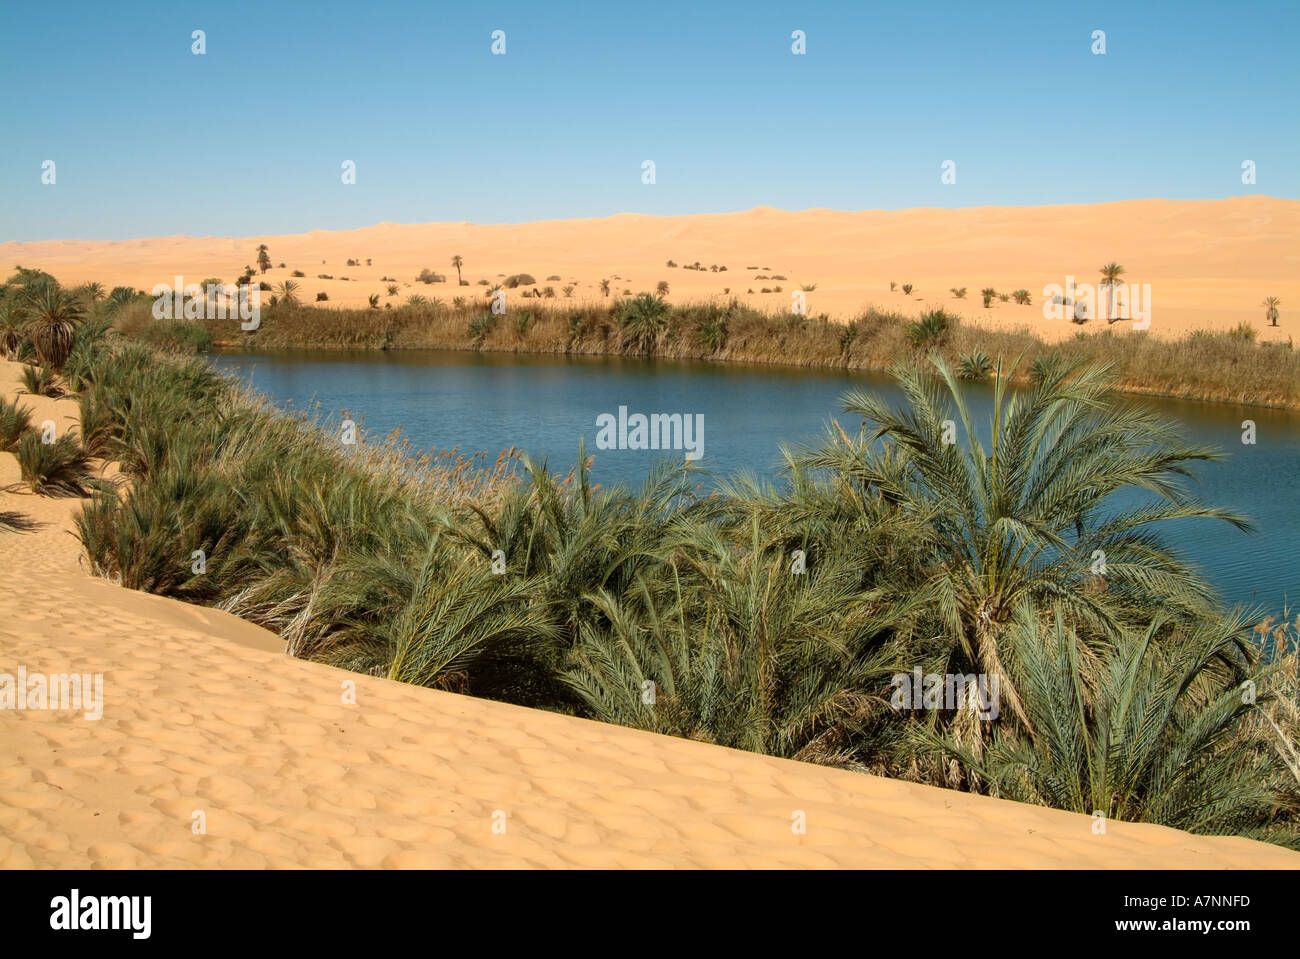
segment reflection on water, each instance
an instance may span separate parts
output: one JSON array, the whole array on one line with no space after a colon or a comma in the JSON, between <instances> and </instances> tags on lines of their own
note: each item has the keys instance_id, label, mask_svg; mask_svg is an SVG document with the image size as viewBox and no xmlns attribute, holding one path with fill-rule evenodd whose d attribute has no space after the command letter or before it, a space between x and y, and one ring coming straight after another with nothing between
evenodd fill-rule
<instances>
[{"instance_id":1,"label":"reflection on water","mask_svg":"<svg viewBox=\"0 0 1300 959\"><path fill-rule=\"evenodd\" d=\"M497 452L515 445L545 458L559 471L574 463L580 437L595 456L595 481L639 483L657 456L674 454L628 450L596 450L597 416L626 407L630 413L703 414L704 456L695 464L716 474L745 469L775 477L780 461L780 444L815 441L834 415L852 432L859 418L844 414L839 399L850 388L880 389L894 402L902 398L887 377L868 373L704 363L436 351L364 352L292 352L276 354L219 354L212 362L242 375L284 407L347 412L381 435L399 426L418 448L459 446L462 452ZM1296 510L1297 476L1300 471L1300 416L1282 410L1137 398L1183 423L1190 442L1220 447L1228 456L1222 464L1196 464L1193 491L1202 501L1248 514L1259 529L1253 536L1213 521L1179 521L1165 526L1168 539L1206 572L1228 601L1259 603L1276 612L1300 595L1300 515ZM971 386L972 406L978 415L990 409L991 390ZM1242 423L1247 418L1256 424L1256 444L1242 445Z\"/></svg>"}]
</instances>

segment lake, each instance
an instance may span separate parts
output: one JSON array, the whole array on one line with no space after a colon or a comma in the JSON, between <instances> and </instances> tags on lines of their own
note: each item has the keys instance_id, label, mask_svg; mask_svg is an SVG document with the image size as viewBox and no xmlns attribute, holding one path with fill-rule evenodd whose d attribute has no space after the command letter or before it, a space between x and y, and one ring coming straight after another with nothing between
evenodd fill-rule
<instances>
[{"instance_id":1,"label":"lake","mask_svg":"<svg viewBox=\"0 0 1300 959\"><path fill-rule=\"evenodd\" d=\"M345 412L379 435L400 427L415 446L495 453L516 446L547 459L552 469L563 473L575 462L580 437L594 456L593 480L602 483L639 483L658 456L684 457L684 453L597 448L597 416L619 412L703 415L703 456L694 464L715 474L744 469L777 478L780 444L816 441L833 415L852 434L861 418L843 414L840 399L849 389L879 389L895 402L902 397L887 376L872 373L604 357L567 357L445 351L294 352L253 354L221 353L210 356L216 367L238 374L285 409ZM1204 502L1248 514L1259 529L1252 535L1210 520L1165 523L1165 537L1205 572L1228 602L1256 603L1279 615L1300 593L1300 510L1296 509L1300 463L1300 414L1263 408L1134 397L1126 401L1148 404L1183 424L1188 440L1221 448L1226 462L1195 464L1192 491ZM977 416L991 408L991 388L971 385L971 405ZM1243 445L1242 421L1255 422L1256 443Z\"/></svg>"}]
</instances>

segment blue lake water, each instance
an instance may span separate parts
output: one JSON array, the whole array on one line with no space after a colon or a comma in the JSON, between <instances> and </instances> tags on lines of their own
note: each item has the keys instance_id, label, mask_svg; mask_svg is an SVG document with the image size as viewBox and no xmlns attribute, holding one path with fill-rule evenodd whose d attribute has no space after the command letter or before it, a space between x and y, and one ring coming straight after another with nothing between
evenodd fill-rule
<instances>
[{"instance_id":1,"label":"blue lake water","mask_svg":"<svg viewBox=\"0 0 1300 959\"><path fill-rule=\"evenodd\" d=\"M779 444L815 441L833 416L851 433L861 420L842 411L841 396L850 389L877 389L896 401L902 396L887 377L869 373L707 363L438 351L297 352L212 355L215 366L240 375L284 408L348 414L379 435L400 427L415 446L495 453L516 446L547 459L552 468L563 473L575 461L580 437L594 456L593 479L602 483L638 483L658 456L671 455L652 451L596 449L597 417L625 406L630 413L704 414L703 455L696 465L717 474L746 469L776 478L780 463ZM1181 422L1189 440L1222 448L1227 461L1195 465L1193 491L1202 501L1248 514L1259 530L1249 535L1220 522L1204 520L1165 524L1165 537L1201 568L1227 601L1258 604L1279 615L1300 597L1300 511L1296 510L1300 462L1300 415L1255 407L1134 398ZM991 389L972 385L972 407L979 416L991 407ZM1242 444L1242 421L1255 422L1256 444Z\"/></svg>"}]
</instances>

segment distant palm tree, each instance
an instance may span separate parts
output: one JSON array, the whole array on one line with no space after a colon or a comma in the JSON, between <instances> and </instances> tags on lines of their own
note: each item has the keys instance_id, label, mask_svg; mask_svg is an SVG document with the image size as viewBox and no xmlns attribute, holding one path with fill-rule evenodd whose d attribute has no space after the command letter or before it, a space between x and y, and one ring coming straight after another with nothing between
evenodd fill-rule
<instances>
[{"instance_id":1,"label":"distant palm tree","mask_svg":"<svg viewBox=\"0 0 1300 959\"><path fill-rule=\"evenodd\" d=\"M297 305L297 300L296 294L299 288L299 284L291 280L284 280L278 288L280 302L286 305Z\"/></svg>"},{"instance_id":2,"label":"distant palm tree","mask_svg":"<svg viewBox=\"0 0 1300 959\"><path fill-rule=\"evenodd\" d=\"M986 287L981 290L981 294L983 298L983 304L985 308L988 308L991 304L992 299L998 294L995 289L991 287Z\"/></svg>"},{"instance_id":3,"label":"distant palm tree","mask_svg":"<svg viewBox=\"0 0 1300 959\"><path fill-rule=\"evenodd\" d=\"M599 285L602 295L606 296L610 296L610 281L607 279L602 279Z\"/></svg>"},{"instance_id":4,"label":"distant palm tree","mask_svg":"<svg viewBox=\"0 0 1300 959\"><path fill-rule=\"evenodd\" d=\"M1266 309L1266 317L1269 321L1269 325L1276 327L1278 324L1279 312L1278 308L1282 301L1276 296L1270 296L1264 299L1262 304Z\"/></svg>"},{"instance_id":5,"label":"distant palm tree","mask_svg":"<svg viewBox=\"0 0 1300 959\"><path fill-rule=\"evenodd\" d=\"M1114 316L1114 287L1125 272L1124 267L1115 262L1111 262L1100 268L1101 280L1100 285L1107 287L1108 291L1108 305L1107 314L1108 322L1112 323L1118 318Z\"/></svg>"},{"instance_id":6,"label":"distant palm tree","mask_svg":"<svg viewBox=\"0 0 1300 959\"><path fill-rule=\"evenodd\" d=\"M85 284L82 288L86 297L92 306L107 295L103 284L95 281L92 281Z\"/></svg>"},{"instance_id":7,"label":"distant palm tree","mask_svg":"<svg viewBox=\"0 0 1300 959\"><path fill-rule=\"evenodd\" d=\"M669 285L667 281L659 281L657 284L656 291L657 295L662 296L669 294Z\"/></svg>"},{"instance_id":8,"label":"distant palm tree","mask_svg":"<svg viewBox=\"0 0 1300 959\"><path fill-rule=\"evenodd\" d=\"M61 370L71 352L77 330L85 319L85 312L79 301L54 283L40 283L26 289L25 294L18 307L38 356L43 364L54 370Z\"/></svg>"},{"instance_id":9,"label":"distant palm tree","mask_svg":"<svg viewBox=\"0 0 1300 959\"><path fill-rule=\"evenodd\" d=\"M269 257L268 248L266 244L261 244L258 248L257 264L263 275L271 268L271 261Z\"/></svg>"},{"instance_id":10,"label":"distant palm tree","mask_svg":"<svg viewBox=\"0 0 1300 959\"><path fill-rule=\"evenodd\" d=\"M1022 289L1015 291L1012 296L1016 303L1022 305L1029 305L1031 302L1031 296L1028 290L1022 288Z\"/></svg>"},{"instance_id":11,"label":"distant palm tree","mask_svg":"<svg viewBox=\"0 0 1300 959\"><path fill-rule=\"evenodd\" d=\"M459 255L454 255L451 259L451 265L457 269L458 277L458 285L463 285L461 277L461 271L463 264L463 258Z\"/></svg>"},{"instance_id":12,"label":"distant palm tree","mask_svg":"<svg viewBox=\"0 0 1300 959\"><path fill-rule=\"evenodd\" d=\"M669 305L661 298L645 292L632 299L623 301L616 305L616 315L623 327L623 343L625 347L648 355L652 353L662 333L666 331L671 310Z\"/></svg>"}]
</instances>

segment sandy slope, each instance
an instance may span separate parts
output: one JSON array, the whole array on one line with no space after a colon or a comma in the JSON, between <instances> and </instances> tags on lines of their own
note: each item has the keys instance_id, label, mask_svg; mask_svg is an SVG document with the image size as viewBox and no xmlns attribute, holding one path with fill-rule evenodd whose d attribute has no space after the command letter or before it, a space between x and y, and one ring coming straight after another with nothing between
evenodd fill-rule
<instances>
[{"instance_id":1,"label":"sandy slope","mask_svg":"<svg viewBox=\"0 0 1300 959\"><path fill-rule=\"evenodd\" d=\"M1236 867L1300 867L1300 854L1242 839L1201 838L1163 827L1114 823L1099 837L1087 817L776 759L388 682L287 658L275 636L226 614L122 589L82 571L69 523L78 503L0 492L0 509L18 509L44 524L29 534L0 533L0 672L103 672L107 705L98 722L68 711L3 711L0 723L0 865L17 866L670 865ZM64 427L75 414L75 403L27 397L23 400ZM15 457L0 452L0 488L18 479ZM0 389L12 394L18 366L0 362ZM356 705L343 704L343 683L356 683ZM796 810L806 814L806 835L791 831ZM191 831L196 810L206 815L206 835ZM492 831L496 812L504 813L505 834Z\"/></svg>"},{"instance_id":2,"label":"sandy slope","mask_svg":"<svg viewBox=\"0 0 1300 959\"><path fill-rule=\"evenodd\" d=\"M1096 283L1098 267L1112 259L1127 267L1127 283L1151 284L1153 336L1174 336L1193 328L1226 329L1245 321L1259 328L1262 339L1283 341L1296 334L1300 303L1300 201L1255 196L1211 201L1136 200L1090 205L846 212L760 208L740 213L667 217L630 215L497 226L462 223L386 224L349 231L241 238L173 237L105 242L59 241L0 244L0 265L39 266L69 284L92 280L147 289L180 275L190 284L213 276L229 283L255 260L257 244L267 242L275 268L264 278L276 285L301 269L301 297L309 302L325 291L332 305L365 306L370 293L397 306L414 292L448 301L455 295L483 296L478 281L526 271L563 299L563 287L572 282L576 299L599 299L599 280L610 277L614 294L652 290L661 279L670 282L670 299L680 302L735 295L755 306L788 311L791 292L803 284L816 284L807 301L808 312L847 319L868 303L914 313L940 304L979 324L1010 328L1031 327L1050 340L1074 335L1080 327L1042 316L1043 286L1067 280ZM1004 292L1029 289L1033 306L999 303L985 311L978 292L987 285ZM1280 328L1267 328L1260 301L1271 294L1283 300ZM450 282L426 286L413 281L423 267L448 275ZM451 255L461 254L469 287L457 288ZM912 297L889 292L889 281L914 284ZM667 260L704 265L702 272L664 266ZM385 276L398 280L399 295L387 296ZM951 298L950 287L967 287L966 299ZM727 266L725 274L708 271L713 264ZM760 293L779 284L782 293ZM1087 330L1106 326L1095 319Z\"/></svg>"}]
</instances>

